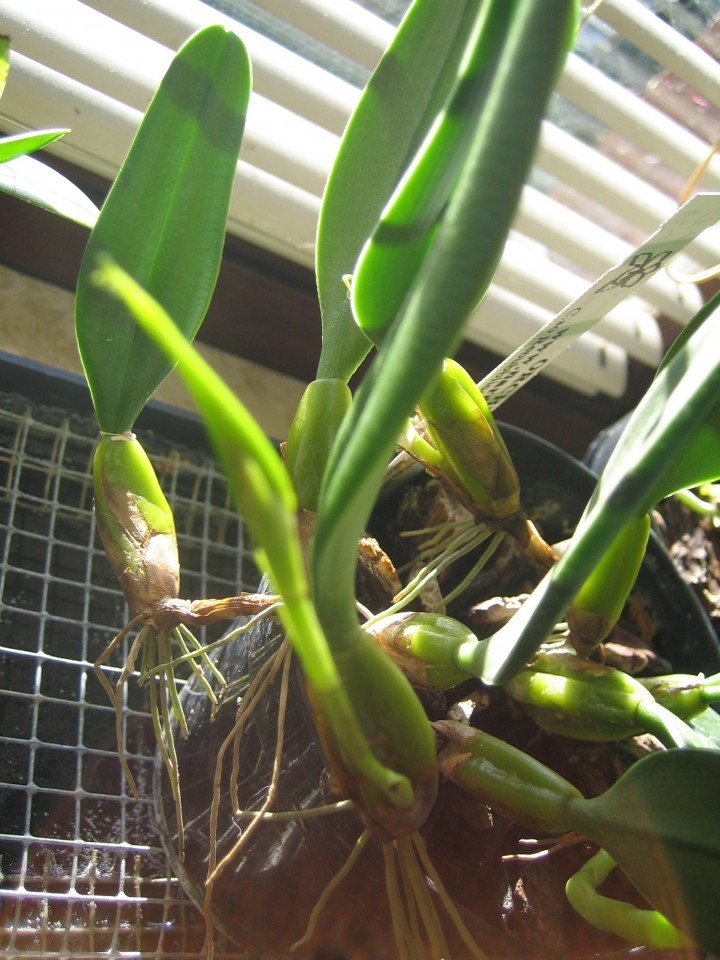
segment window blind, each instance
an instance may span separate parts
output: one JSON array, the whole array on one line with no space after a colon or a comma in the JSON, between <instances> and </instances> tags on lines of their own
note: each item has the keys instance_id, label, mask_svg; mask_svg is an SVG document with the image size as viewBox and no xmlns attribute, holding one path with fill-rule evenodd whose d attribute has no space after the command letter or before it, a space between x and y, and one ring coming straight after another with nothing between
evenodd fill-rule
<instances>
[{"instance_id":1,"label":"window blind","mask_svg":"<svg viewBox=\"0 0 720 960\"><path fill-rule=\"evenodd\" d=\"M258 0L240 7L279 21L288 33L301 38L295 49L196 0L0 0L0 30L12 38L10 78L0 104L0 127L6 131L66 125L72 132L51 149L60 156L107 178L115 175L143 112L174 51L200 26L220 21L240 32L253 60L254 89L229 218L230 231L302 265L312 266L315 229L323 187L346 120L360 93L359 87L303 53L305 40L354 65L356 76L367 76L394 33L393 24L350 0ZM583 26L577 51L570 57L542 135L534 173L523 194L514 229L490 293L469 323L467 339L503 355L507 354L605 270L620 260L677 207L677 191L708 154L720 115L720 64L693 39L683 35L637 0L604 0ZM702 302L698 289L659 273L548 368L547 375L586 394L624 395L630 358L654 368L663 353L658 314L685 324ZM633 90L587 55L621 44L625 56L636 55L647 76L643 85ZM720 261L720 230L713 228L689 247L680 269L707 268ZM681 90L685 111L672 111L657 91L675 76ZM720 158L714 157L702 180L702 188L720 190ZM216 0L229 9L234 0Z\"/></svg>"}]
</instances>

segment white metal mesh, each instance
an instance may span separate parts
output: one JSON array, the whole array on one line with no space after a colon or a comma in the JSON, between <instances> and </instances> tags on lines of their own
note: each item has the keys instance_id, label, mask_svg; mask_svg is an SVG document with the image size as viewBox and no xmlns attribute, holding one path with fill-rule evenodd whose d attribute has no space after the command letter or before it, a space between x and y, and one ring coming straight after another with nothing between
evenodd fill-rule
<instances>
[{"instance_id":1,"label":"white metal mesh","mask_svg":"<svg viewBox=\"0 0 720 960\"><path fill-rule=\"evenodd\" d=\"M151 957L194 958L204 956L204 922L170 874L155 825L151 792L155 741L143 691L133 682L126 687L126 751L141 794L139 802L128 794L116 755L113 712L95 676L92 664L125 621L125 608L113 576L94 536L90 467L96 435L95 422L0 393L0 953L7 957ZM175 512L183 571L182 597L230 596L258 581L238 517L228 502L224 482L206 453L177 448L159 437L142 437ZM117 674L125 656L119 652L107 669Z\"/></svg>"}]
</instances>

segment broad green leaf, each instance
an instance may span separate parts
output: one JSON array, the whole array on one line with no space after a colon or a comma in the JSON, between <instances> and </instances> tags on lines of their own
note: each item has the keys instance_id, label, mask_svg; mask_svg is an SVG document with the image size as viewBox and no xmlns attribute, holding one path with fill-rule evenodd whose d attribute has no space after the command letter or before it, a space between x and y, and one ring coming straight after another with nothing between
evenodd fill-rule
<instances>
[{"instance_id":1,"label":"broad green leaf","mask_svg":"<svg viewBox=\"0 0 720 960\"><path fill-rule=\"evenodd\" d=\"M702 713L693 718L689 721L690 725L706 738L715 748L720 749L720 715L716 710L711 707L707 707Z\"/></svg>"},{"instance_id":2,"label":"broad green leaf","mask_svg":"<svg viewBox=\"0 0 720 960\"><path fill-rule=\"evenodd\" d=\"M505 683L525 664L563 616L570 603L627 522L649 511L657 501L673 492L678 481L681 488L717 476L719 443L714 430L720 372L720 356L716 350L720 331L720 311L716 311L692 333L659 372L631 418L607 464L567 550L535 590L514 618L489 639L481 678L488 683Z\"/></svg>"},{"instance_id":3,"label":"broad green leaf","mask_svg":"<svg viewBox=\"0 0 720 960\"><path fill-rule=\"evenodd\" d=\"M5 34L0 37L0 96L2 95L7 80L9 68L10 38Z\"/></svg>"},{"instance_id":4,"label":"broad green leaf","mask_svg":"<svg viewBox=\"0 0 720 960\"><path fill-rule=\"evenodd\" d=\"M137 327L123 304L90 281L100 253L107 252L172 315L186 339L191 340L202 322L213 292L222 255L228 206L251 86L250 66L246 49L236 34L214 25L193 36L177 54L152 101L90 237L81 268L76 299L76 325L79 348L101 429L112 434L130 430L140 410L174 365Z\"/></svg>"},{"instance_id":5,"label":"broad green leaf","mask_svg":"<svg viewBox=\"0 0 720 960\"><path fill-rule=\"evenodd\" d=\"M509 2L490 2L484 4L476 18L450 99L436 118L430 131L396 189L372 235L364 246L353 275L351 291L352 310L359 327L374 342L379 342L386 333L398 312L432 243L465 159L475 130L467 117L479 115L482 102L489 92L493 75L502 57L506 37L514 15L513 4Z\"/></svg>"},{"instance_id":6,"label":"broad green leaf","mask_svg":"<svg viewBox=\"0 0 720 960\"><path fill-rule=\"evenodd\" d=\"M451 4L427 0L415 0L402 22L392 42L372 76L348 124L325 189L317 232L316 271L323 326L323 345L317 376L321 378L338 378L348 381L372 346L353 321L343 276L353 273L360 250L374 228L387 201L450 91L468 32L481 0L454 0Z\"/></svg>"},{"instance_id":7,"label":"broad green leaf","mask_svg":"<svg viewBox=\"0 0 720 960\"><path fill-rule=\"evenodd\" d=\"M656 503L676 492L720 477L720 405L718 401L719 367L717 360L717 344L720 333L720 293L702 308L664 358L653 383L623 432L603 472L601 483L612 484L633 470L638 454L642 455L648 481L652 481L645 495L644 508L649 511Z\"/></svg>"},{"instance_id":8,"label":"broad green leaf","mask_svg":"<svg viewBox=\"0 0 720 960\"><path fill-rule=\"evenodd\" d=\"M720 477L720 398L703 420L696 423L695 428L685 445L682 457L675 459L665 474L656 495L657 502L681 490L693 487ZM692 320L681 332L669 349L660 366L659 372L665 368L699 327L710 320L720 307L720 290L705 304Z\"/></svg>"},{"instance_id":9,"label":"broad green leaf","mask_svg":"<svg viewBox=\"0 0 720 960\"><path fill-rule=\"evenodd\" d=\"M636 763L604 795L588 800L570 800L567 809L567 826L592 838L606 850L652 905L701 946L713 954L720 954L720 914L717 908L717 895L720 888L720 820L718 816L717 799L720 786L720 751L701 749L682 749L655 753Z\"/></svg>"},{"instance_id":10,"label":"broad green leaf","mask_svg":"<svg viewBox=\"0 0 720 960\"><path fill-rule=\"evenodd\" d=\"M47 165L33 157L21 156L0 165L0 190L91 229L97 220L100 211L85 194L68 179Z\"/></svg>"},{"instance_id":11,"label":"broad green leaf","mask_svg":"<svg viewBox=\"0 0 720 960\"><path fill-rule=\"evenodd\" d=\"M543 113L566 50L569 27L578 11L574 0L522 0L513 4L513 19L490 93L479 116L472 109L462 115L473 131L459 177L419 275L394 322L340 432L326 471L313 554L313 581L316 601L324 623L339 631L352 629L355 621L354 594L355 546L377 495L385 467L404 424L440 366L442 359L454 351L466 320L486 290L499 260L532 158ZM463 100L457 90L459 110Z\"/></svg>"},{"instance_id":12,"label":"broad green leaf","mask_svg":"<svg viewBox=\"0 0 720 960\"><path fill-rule=\"evenodd\" d=\"M35 131L13 135L0 139L0 164L5 163L14 159L34 152L59 139L70 131L64 128Z\"/></svg>"},{"instance_id":13,"label":"broad green leaf","mask_svg":"<svg viewBox=\"0 0 720 960\"><path fill-rule=\"evenodd\" d=\"M661 362L658 367L658 372L668 365L675 355L678 353L685 343L695 332L715 311L720 305L720 291L718 291L705 303L691 320L683 327L666 352Z\"/></svg>"},{"instance_id":14,"label":"broad green leaf","mask_svg":"<svg viewBox=\"0 0 720 960\"><path fill-rule=\"evenodd\" d=\"M492 81L507 61L512 45L512 29L519 21L519 6L506 0L491 0L482 6L473 26L451 95L397 187L372 235L364 246L354 272L352 286L352 309L358 325L375 343L381 340L396 316L432 244L465 161L475 130L467 117L481 115L484 102L500 89ZM559 22L566 28L565 43L569 49L574 38L575 19L561 16ZM493 169L492 175L498 189L502 194L504 185ZM516 158L508 151L506 162L512 167ZM543 43L542 36L538 34L537 43Z\"/></svg>"}]
</instances>

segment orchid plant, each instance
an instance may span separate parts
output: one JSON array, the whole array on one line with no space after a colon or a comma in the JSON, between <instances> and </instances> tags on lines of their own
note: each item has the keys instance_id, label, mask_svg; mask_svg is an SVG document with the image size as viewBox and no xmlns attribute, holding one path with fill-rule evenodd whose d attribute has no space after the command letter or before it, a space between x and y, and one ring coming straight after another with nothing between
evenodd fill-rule
<instances>
[{"instance_id":1,"label":"orchid plant","mask_svg":"<svg viewBox=\"0 0 720 960\"><path fill-rule=\"evenodd\" d=\"M578 25L578 0L414 0L350 119L327 184L318 227L316 271L324 334L316 378L305 391L281 456L238 399L190 346L208 308L219 267L229 199L251 87L251 66L240 37L216 25L200 31L181 48L150 104L135 141L92 229L78 282L76 319L78 343L101 434L94 465L96 517L103 544L123 587L132 618L102 662L130 630L138 631L119 686L130 678L139 655L152 698L160 749L172 780L176 766L171 729L183 717L172 666L183 658L213 698L224 682L191 626L241 614L278 616L302 667L327 760L344 798L353 802L370 837L385 845L415 844L435 801L440 776L452 780L473 796L556 834L572 829L595 841L602 850L568 884L569 900L588 921L644 945L691 943L720 953L720 929L713 894L720 886L720 827L711 812L720 777L719 739L707 705L720 694L718 678L652 685L597 662L596 655L632 588L649 537L649 511L661 498L720 477L717 338L720 315L710 303L674 345L623 435L565 552L558 561L524 514L517 476L495 419L476 383L451 357L498 264L533 157L542 118ZM460 551L478 550L485 563L506 537L548 572L517 614L485 641L446 615L408 612L407 598L361 622L356 594L357 547L398 446L445 484L473 519L427 563L428 578ZM174 365L193 394L271 586L271 595L188 602L178 599L179 567L172 514L132 426L150 396ZM649 730L667 747L634 764L605 795L587 800L567 781L507 743L455 720L430 723L413 686L419 665L430 687L448 689L469 678L504 688L549 728L560 725L562 734L622 739ZM594 889L616 862L653 907L643 911L602 897ZM38 148L60 131L0 144L0 159ZM354 397L347 383L371 351L373 361ZM397 956L420 955L398 924ZM547 643L566 620L574 648ZM668 863L666 873L647 868L649 846ZM121 693L106 682L121 727ZM387 653L390 634L404 655ZM703 734L692 717L704 716Z\"/></svg>"}]
</instances>

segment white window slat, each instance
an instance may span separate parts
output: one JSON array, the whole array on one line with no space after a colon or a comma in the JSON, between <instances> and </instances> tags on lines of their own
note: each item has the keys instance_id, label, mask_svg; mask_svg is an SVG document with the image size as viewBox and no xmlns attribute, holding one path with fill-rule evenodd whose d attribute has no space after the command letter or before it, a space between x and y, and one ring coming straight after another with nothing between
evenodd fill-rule
<instances>
[{"instance_id":1,"label":"white window slat","mask_svg":"<svg viewBox=\"0 0 720 960\"><path fill-rule=\"evenodd\" d=\"M539 166L551 173L561 182L570 186L599 204L606 207L648 236L677 209L677 203L671 198L621 166L552 124L544 122L536 160ZM701 265L709 267L718 262L720 249L717 231L711 230L700 236L688 249Z\"/></svg>"},{"instance_id":2,"label":"white window slat","mask_svg":"<svg viewBox=\"0 0 720 960\"><path fill-rule=\"evenodd\" d=\"M133 108L17 52L12 52L10 72L0 107L4 127L9 133L27 129L66 126L73 131L64 138L63 146L54 152L88 170L110 178L114 177L118 168L118 158L125 156L142 114Z\"/></svg>"},{"instance_id":3,"label":"white window slat","mask_svg":"<svg viewBox=\"0 0 720 960\"><path fill-rule=\"evenodd\" d=\"M237 21L197 0L111 0L85 0L85 4L174 50L200 28L212 23L219 23L240 32L252 58L254 87L258 93L336 134L341 134L359 96L356 88L247 27L238 25Z\"/></svg>"},{"instance_id":4,"label":"white window slat","mask_svg":"<svg viewBox=\"0 0 720 960\"><path fill-rule=\"evenodd\" d=\"M548 310L551 316L558 312L587 289L588 284L574 273L548 260L542 250L535 250L526 241L510 236L495 277L495 282L509 291L514 292ZM636 297L618 305L599 321L594 329L599 334L622 346L628 354L649 366L656 366L662 355L662 338L654 317L649 314Z\"/></svg>"},{"instance_id":5,"label":"white window slat","mask_svg":"<svg viewBox=\"0 0 720 960\"><path fill-rule=\"evenodd\" d=\"M693 89L713 103L720 103L720 64L694 43L686 38L636 0L605 0L597 9L597 16L667 69L683 80Z\"/></svg>"},{"instance_id":6,"label":"white window slat","mask_svg":"<svg viewBox=\"0 0 720 960\"><path fill-rule=\"evenodd\" d=\"M2 100L2 110L6 128L13 130L25 130L27 116L33 117L31 127L72 126L72 136L66 137L61 154L69 161L107 178L113 178L130 145L141 116L141 112L16 53L12 56L12 68ZM232 231L287 258L312 266L315 232L320 202L319 197L241 160L238 169L228 224Z\"/></svg>"},{"instance_id":7,"label":"white window slat","mask_svg":"<svg viewBox=\"0 0 720 960\"><path fill-rule=\"evenodd\" d=\"M281 256L310 268L314 265L314 252L316 228L320 207L319 197L246 163L241 161L238 166L238 174L229 212L229 228L231 232Z\"/></svg>"},{"instance_id":8,"label":"white window slat","mask_svg":"<svg viewBox=\"0 0 720 960\"><path fill-rule=\"evenodd\" d=\"M313 194L319 198L323 192L328 173L338 149L340 138L260 95L256 95L251 99L241 153L241 158L273 175Z\"/></svg>"},{"instance_id":9,"label":"white window slat","mask_svg":"<svg viewBox=\"0 0 720 960\"><path fill-rule=\"evenodd\" d=\"M172 51L99 13L72 0L55 0L54 3L25 8L21 25L24 54L56 71L58 75L76 80L86 90L106 95L142 113L172 58ZM260 95L252 97L243 144L243 158L276 177L320 197L338 145L338 137ZM71 148L76 135L75 111L85 96L79 89L72 102L54 102L55 120L50 122L47 109L43 107L42 118L28 109L28 126L65 125L72 129L66 144ZM113 176L125 153L107 156ZM15 84L2 105L5 111L12 108ZM88 44L84 38L91 35L98 41ZM7 3L0 0L0 16Z\"/></svg>"},{"instance_id":10,"label":"white window slat","mask_svg":"<svg viewBox=\"0 0 720 960\"><path fill-rule=\"evenodd\" d=\"M627 388L628 363L626 351L591 332L584 334L570 347L551 361L543 373L548 377L585 395L591 396L601 391L611 397L622 397ZM504 356L508 355L552 318L553 313L519 296L496 283L491 287L481 308L470 319L467 336L470 341Z\"/></svg>"},{"instance_id":11,"label":"white window slat","mask_svg":"<svg viewBox=\"0 0 720 960\"><path fill-rule=\"evenodd\" d=\"M593 279L623 260L632 252L632 245L589 219L534 188L525 186L515 223L516 229L556 252L561 257L579 266ZM702 295L693 284L680 284L670 279L665 271L659 271L643 285L642 297L670 318L682 324L687 323L702 305Z\"/></svg>"},{"instance_id":12,"label":"white window slat","mask_svg":"<svg viewBox=\"0 0 720 960\"><path fill-rule=\"evenodd\" d=\"M11 56L13 50L83 84L140 110L144 110L152 94L172 59L172 50L74 0L38 0L21 6L14 0L0 0L0 19L11 26Z\"/></svg>"},{"instance_id":13,"label":"white window slat","mask_svg":"<svg viewBox=\"0 0 720 960\"><path fill-rule=\"evenodd\" d=\"M293 25L299 30L368 69L373 69L394 35L394 29L386 21L349 0L254 0L256 6Z\"/></svg>"},{"instance_id":14,"label":"white window slat","mask_svg":"<svg viewBox=\"0 0 720 960\"><path fill-rule=\"evenodd\" d=\"M615 133L621 134L641 147L648 155L648 162L652 164L661 160L688 179L708 155L708 145L674 120L607 77L599 70L572 54L558 85L558 92L571 102L602 122ZM720 190L720 156L712 159L704 176L703 187L709 190Z\"/></svg>"}]
</instances>

